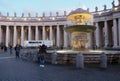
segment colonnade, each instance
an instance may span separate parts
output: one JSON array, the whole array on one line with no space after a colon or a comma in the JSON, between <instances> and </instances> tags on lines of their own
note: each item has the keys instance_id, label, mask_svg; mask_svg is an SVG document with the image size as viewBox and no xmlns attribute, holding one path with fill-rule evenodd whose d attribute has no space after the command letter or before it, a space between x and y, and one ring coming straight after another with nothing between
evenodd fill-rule
<instances>
[{"instance_id":1,"label":"colonnade","mask_svg":"<svg viewBox=\"0 0 120 81\"><path fill-rule=\"evenodd\" d=\"M1 25L0 28L0 43L3 43L8 47L10 43L12 46L16 46L16 44L20 44L20 45L24 46L24 41L26 40L30 41L28 40L53 40L53 44L58 47L62 47L60 46L67 47L68 45L68 35L64 30L65 25L44 25L40 26L42 25L38 26L40 25L34 26L32 25L28 26L24 25L26 26L22 25Z\"/></svg>"},{"instance_id":2,"label":"colonnade","mask_svg":"<svg viewBox=\"0 0 120 81\"><path fill-rule=\"evenodd\" d=\"M95 42L97 46L98 47L100 48L103 47L101 48L106 47L111 47L116 48L120 47L120 31L119 33L120 29L120 18L115 18L112 20L107 20L95 22L95 24L97 28L95 32Z\"/></svg>"}]
</instances>

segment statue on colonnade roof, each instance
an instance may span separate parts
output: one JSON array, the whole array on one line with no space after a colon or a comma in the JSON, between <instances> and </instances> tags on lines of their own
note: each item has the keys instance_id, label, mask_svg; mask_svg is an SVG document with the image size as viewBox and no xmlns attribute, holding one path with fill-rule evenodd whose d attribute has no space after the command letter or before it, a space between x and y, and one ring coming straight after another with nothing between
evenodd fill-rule
<instances>
[{"instance_id":1,"label":"statue on colonnade roof","mask_svg":"<svg viewBox=\"0 0 120 81\"><path fill-rule=\"evenodd\" d=\"M115 6L115 1L113 0L112 5L113 9Z\"/></svg>"},{"instance_id":2,"label":"statue on colonnade roof","mask_svg":"<svg viewBox=\"0 0 120 81\"><path fill-rule=\"evenodd\" d=\"M104 6L104 10L107 10L107 6L106 5L102 5Z\"/></svg>"},{"instance_id":3,"label":"statue on colonnade roof","mask_svg":"<svg viewBox=\"0 0 120 81\"><path fill-rule=\"evenodd\" d=\"M120 0L118 0L118 6L120 6Z\"/></svg>"}]
</instances>

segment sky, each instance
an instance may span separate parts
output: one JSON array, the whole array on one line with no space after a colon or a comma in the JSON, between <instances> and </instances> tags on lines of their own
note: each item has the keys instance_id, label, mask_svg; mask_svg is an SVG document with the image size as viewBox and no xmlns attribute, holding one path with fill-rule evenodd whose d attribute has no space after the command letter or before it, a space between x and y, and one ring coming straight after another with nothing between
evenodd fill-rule
<instances>
[{"instance_id":1,"label":"sky","mask_svg":"<svg viewBox=\"0 0 120 81\"><path fill-rule=\"evenodd\" d=\"M80 8L85 8L83 9L89 8L90 11L94 11L96 6L98 6L98 10L102 10L103 9L103 5L105 5L106 3L107 7L107 8L111 8L112 7L111 2L114 0L0 0L0 13L1 11L2 15L6 15L8 11L9 13L10 14L8 15L13 16L14 12L18 13L17 14L17 16L19 16L23 13L25 13L25 15L26 17L29 12L33 15L31 16L35 16L36 11L40 17L44 11L47 14L45 15L49 15L50 11L51 13L52 11L53 15L58 11L61 14L63 14L64 9L65 10L69 12L75 9ZM118 3L118 0L115 0L115 5L119 4Z\"/></svg>"}]
</instances>

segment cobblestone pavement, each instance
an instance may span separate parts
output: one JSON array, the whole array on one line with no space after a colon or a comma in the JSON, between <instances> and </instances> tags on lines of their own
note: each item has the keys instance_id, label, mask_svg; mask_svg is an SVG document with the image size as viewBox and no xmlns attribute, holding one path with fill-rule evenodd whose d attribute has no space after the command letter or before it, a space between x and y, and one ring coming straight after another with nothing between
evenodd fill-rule
<instances>
[{"instance_id":1,"label":"cobblestone pavement","mask_svg":"<svg viewBox=\"0 0 120 81\"><path fill-rule=\"evenodd\" d=\"M39 67L39 64L35 63L36 62L31 62L23 60L19 58L15 58L14 54L10 55L7 51L6 53L0 52L0 81L120 81L120 65L117 64L113 65L109 65L107 69L108 70L101 70L97 67L99 67L99 65L91 64L86 64L84 69L79 69L75 68L75 65L58 65L46 64L44 68L43 67Z\"/></svg>"}]
</instances>

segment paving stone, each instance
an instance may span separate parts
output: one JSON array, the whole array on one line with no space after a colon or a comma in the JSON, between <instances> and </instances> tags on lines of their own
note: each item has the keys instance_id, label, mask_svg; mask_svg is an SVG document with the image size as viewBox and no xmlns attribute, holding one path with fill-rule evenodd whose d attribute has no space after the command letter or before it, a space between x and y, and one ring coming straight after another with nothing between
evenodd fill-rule
<instances>
[{"instance_id":1,"label":"paving stone","mask_svg":"<svg viewBox=\"0 0 120 81\"><path fill-rule=\"evenodd\" d=\"M87 64L84 69L78 69L74 66L76 65L59 65L45 64L45 67L39 67L39 64L34 62L26 61L19 58L15 58L14 56L15 56L14 54L10 55L9 54L8 52L4 53L0 53L0 58L7 57L11 57L13 58L8 58L0 59L0 81L120 81L120 65L115 64L113 65L108 65L108 68L106 70L102 70L99 68L97 67L100 65L92 64Z\"/></svg>"}]
</instances>

